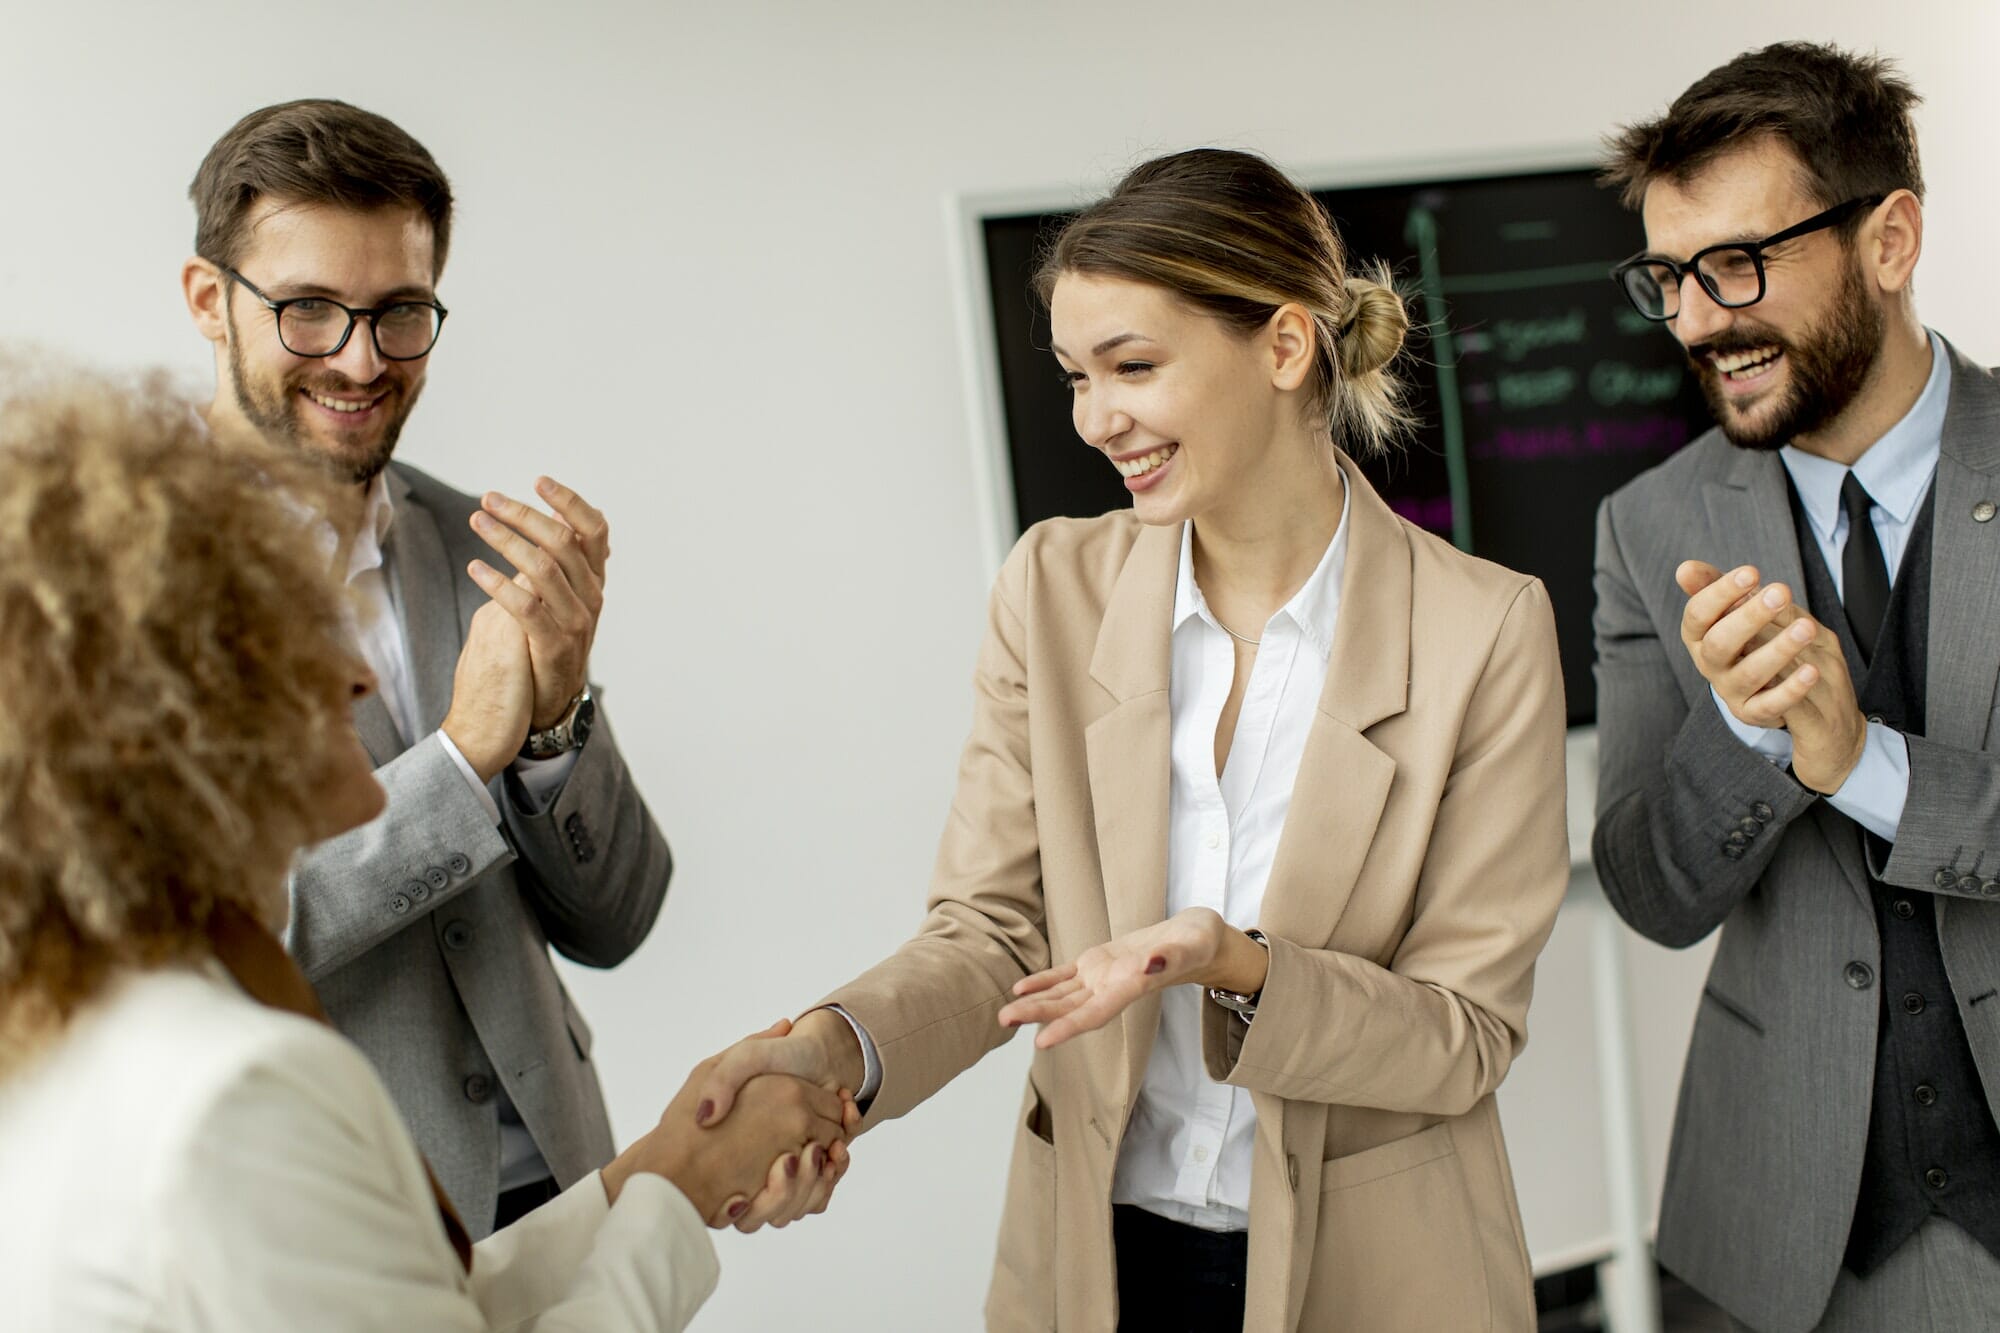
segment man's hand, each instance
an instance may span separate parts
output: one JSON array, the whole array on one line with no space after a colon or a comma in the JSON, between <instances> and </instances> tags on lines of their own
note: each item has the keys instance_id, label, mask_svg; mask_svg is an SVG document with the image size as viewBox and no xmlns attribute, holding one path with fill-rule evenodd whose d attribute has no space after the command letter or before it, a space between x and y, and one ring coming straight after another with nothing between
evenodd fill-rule
<instances>
[{"instance_id":1,"label":"man's hand","mask_svg":"<svg viewBox=\"0 0 2000 1333\"><path fill-rule=\"evenodd\" d=\"M696 1114L699 1123L716 1128L734 1117L742 1091L759 1078L779 1074L801 1079L842 1098L844 1135L849 1138L859 1131L860 1115L850 1095L864 1080L864 1063L859 1043L848 1021L829 1009L813 1010L795 1024L781 1024L741 1042L706 1063ZM805 1215L822 1212L851 1162L847 1142L838 1142L816 1157L810 1148L795 1171L784 1161L774 1162L762 1189L752 1198L730 1201L746 1205L730 1217L740 1231L751 1232L764 1225L782 1226Z\"/></svg>"},{"instance_id":2,"label":"man's hand","mask_svg":"<svg viewBox=\"0 0 2000 1333\"><path fill-rule=\"evenodd\" d=\"M556 512L552 517L497 492L488 492L470 522L473 530L518 571L511 581L483 561L472 561L467 570L480 587L517 619L527 634L534 680L532 726L539 731L558 723L586 683L589 655L601 613L609 543L608 525L602 514L569 489L544 476L536 489Z\"/></svg>"},{"instance_id":3,"label":"man's hand","mask_svg":"<svg viewBox=\"0 0 2000 1333\"><path fill-rule=\"evenodd\" d=\"M747 1213L749 1196L774 1175L802 1174L805 1160L824 1160L829 1148L844 1142L847 1131L842 1097L800 1079L775 1074L752 1077L735 1093L733 1111L727 1122L705 1130L697 1127L695 1115L702 1089L722 1057L713 1057L696 1068L654 1128L604 1168L601 1179L613 1204L634 1171L649 1171L666 1177L680 1188L711 1226L723 1226ZM782 1022L751 1040L773 1040L789 1026Z\"/></svg>"},{"instance_id":4,"label":"man's hand","mask_svg":"<svg viewBox=\"0 0 2000 1333\"><path fill-rule=\"evenodd\" d=\"M1724 576L1702 561L1686 561L1677 569L1676 581L1689 598L1682 622L1682 638L1696 667L1735 717L1749 725L1788 729L1793 741L1792 773L1801 784L1824 795L1838 791L1859 760L1866 744L1867 728L1837 636L1795 604L1784 584L1758 587L1756 570L1745 565Z\"/></svg>"},{"instance_id":5,"label":"man's hand","mask_svg":"<svg viewBox=\"0 0 2000 1333\"><path fill-rule=\"evenodd\" d=\"M515 758L527 735L533 698L533 679L528 640L520 624L494 601L475 612L455 670L451 708L441 728L483 781L489 782Z\"/></svg>"},{"instance_id":6,"label":"man's hand","mask_svg":"<svg viewBox=\"0 0 2000 1333\"><path fill-rule=\"evenodd\" d=\"M1038 1049L1046 1049L1103 1026L1144 995L1177 984L1212 985L1249 995L1261 990L1269 968L1265 949L1208 908L1191 908L1157 924L1088 949L1072 962L1026 977L1012 988L1017 998L999 1012L999 1023L1009 1028L1035 1022L1044 1026L1034 1041Z\"/></svg>"}]
</instances>

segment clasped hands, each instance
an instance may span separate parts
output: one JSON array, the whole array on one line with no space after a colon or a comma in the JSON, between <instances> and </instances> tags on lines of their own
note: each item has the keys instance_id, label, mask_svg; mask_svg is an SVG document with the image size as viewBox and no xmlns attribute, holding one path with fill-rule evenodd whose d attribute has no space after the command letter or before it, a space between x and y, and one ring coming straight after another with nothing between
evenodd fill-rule
<instances>
[{"instance_id":1,"label":"clasped hands","mask_svg":"<svg viewBox=\"0 0 2000 1333\"><path fill-rule=\"evenodd\" d=\"M1008 1028L1041 1023L1036 1046L1044 1050L1105 1025L1141 996L1178 984L1211 985L1247 994L1262 990L1268 970L1267 951L1210 909L1198 908L1085 951L1073 961L1024 978L1012 988L1014 999L1000 1010L997 1020ZM741 1232L768 1224L782 1226L805 1215L822 1212L851 1162L847 1143L861 1118L847 1092L862 1086L865 1058L849 1020L831 1009L820 1009L741 1042L703 1064L689 1084L699 1087L695 1111L698 1122L713 1130L733 1124L753 1091L774 1077L785 1077L842 1099L847 1134L828 1145L822 1170L785 1178L774 1168L760 1193L728 1217Z\"/></svg>"},{"instance_id":2,"label":"clasped hands","mask_svg":"<svg viewBox=\"0 0 2000 1333\"><path fill-rule=\"evenodd\" d=\"M546 513L497 492L487 492L470 522L473 531L516 569L511 579L481 559L470 562L466 572L492 599L474 614L455 672L452 705L442 728L482 780L489 781L515 759L530 730L547 729L561 720L586 683L589 656L601 612L610 540L605 517L569 488L545 476L535 488L554 513Z\"/></svg>"},{"instance_id":3,"label":"clasped hands","mask_svg":"<svg viewBox=\"0 0 2000 1333\"><path fill-rule=\"evenodd\" d=\"M1688 598L1681 625L1682 640L1696 668L1735 717L1749 726L1786 729L1792 740L1791 771L1802 785L1823 795L1837 792L1862 758L1868 730L1838 637L1796 604L1784 584L1759 585L1757 569L1743 565L1725 575L1702 561L1688 560L1677 567L1676 582Z\"/></svg>"}]
</instances>

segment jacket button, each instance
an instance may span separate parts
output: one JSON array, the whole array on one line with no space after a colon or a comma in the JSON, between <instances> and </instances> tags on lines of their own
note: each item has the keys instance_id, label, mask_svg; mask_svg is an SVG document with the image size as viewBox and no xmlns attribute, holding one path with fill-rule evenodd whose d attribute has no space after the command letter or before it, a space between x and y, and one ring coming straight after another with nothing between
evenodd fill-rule
<instances>
[{"instance_id":1,"label":"jacket button","mask_svg":"<svg viewBox=\"0 0 2000 1333\"><path fill-rule=\"evenodd\" d=\"M1753 837L1762 830L1763 824L1753 817L1745 817L1736 823L1736 829L1748 836Z\"/></svg>"},{"instance_id":2,"label":"jacket button","mask_svg":"<svg viewBox=\"0 0 2000 1333\"><path fill-rule=\"evenodd\" d=\"M1751 835L1740 830L1730 832L1725 841L1725 846L1740 849L1747 845Z\"/></svg>"},{"instance_id":3,"label":"jacket button","mask_svg":"<svg viewBox=\"0 0 2000 1333\"><path fill-rule=\"evenodd\" d=\"M1981 885L1980 877L1971 874L1967 874L1960 877L1956 882L1956 888L1960 893L1968 895L1975 895L1979 893Z\"/></svg>"},{"instance_id":4,"label":"jacket button","mask_svg":"<svg viewBox=\"0 0 2000 1333\"><path fill-rule=\"evenodd\" d=\"M421 880L412 880L407 882L403 888L403 892L409 896L412 902L421 903L427 899L431 891L429 886Z\"/></svg>"},{"instance_id":5,"label":"jacket button","mask_svg":"<svg viewBox=\"0 0 2000 1333\"><path fill-rule=\"evenodd\" d=\"M1857 990L1866 989L1872 985L1874 975L1872 969L1865 963L1858 961L1850 961L1844 969L1844 978L1851 987Z\"/></svg>"},{"instance_id":6,"label":"jacket button","mask_svg":"<svg viewBox=\"0 0 2000 1333\"><path fill-rule=\"evenodd\" d=\"M1987 500L1981 500L1974 505L1970 514L1975 522L1983 524L1992 520L1997 512L1994 502Z\"/></svg>"},{"instance_id":7,"label":"jacket button","mask_svg":"<svg viewBox=\"0 0 2000 1333\"><path fill-rule=\"evenodd\" d=\"M1731 860L1741 859L1744 853L1744 848L1740 845L1724 844L1721 849L1722 855Z\"/></svg>"},{"instance_id":8,"label":"jacket button","mask_svg":"<svg viewBox=\"0 0 2000 1333\"><path fill-rule=\"evenodd\" d=\"M450 877L441 867L429 867L423 873L422 878L429 884L432 889L441 891L450 885Z\"/></svg>"},{"instance_id":9,"label":"jacket button","mask_svg":"<svg viewBox=\"0 0 2000 1333\"><path fill-rule=\"evenodd\" d=\"M1753 804L1751 811L1753 818L1761 824L1768 824L1774 817L1773 808L1764 802L1760 801Z\"/></svg>"},{"instance_id":10,"label":"jacket button","mask_svg":"<svg viewBox=\"0 0 2000 1333\"><path fill-rule=\"evenodd\" d=\"M1925 1172L1924 1180L1933 1190L1942 1190L1948 1182L1948 1176L1942 1168L1932 1167Z\"/></svg>"},{"instance_id":11,"label":"jacket button","mask_svg":"<svg viewBox=\"0 0 2000 1333\"><path fill-rule=\"evenodd\" d=\"M464 876L470 871L471 864L468 858L459 853L455 853L446 860L446 867L453 876Z\"/></svg>"},{"instance_id":12,"label":"jacket button","mask_svg":"<svg viewBox=\"0 0 2000 1333\"><path fill-rule=\"evenodd\" d=\"M1985 878L1980 883L1979 892L1981 896L1990 897L2000 896L2000 879L1992 878Z\"/></svg>"},{"instance_id":13,"label":"jacket button","mask_svg":"<svg viewBox=\"0 0 2000 1333\"><path fill-rule=\"evenodd\" d=\"M1919 1014L1924 1011L1926 1004L1924 997L1920 994L1912 992L1904 995L1901 1002L1905 1012L1911 1015Z\"/></svg>"},{"instance_id":14,"label":"jacket button","mask_svg":"<svg viewBox=\"0 0 2000 1333\"><path fill-rule=\"evenodd\" d=\"M1934 1087L1926 1084L1919 1084L1914 1091L1915 1100L1921 1105L1928 1106L1935 1104L1937 1097L1937 1093Z\"/></svg>"},{"instance_id":15,"label":"jacket button","mask_svg":"<svg viewBox=\"0 0 2000 1333\"><path fill-rule=\"evenodd\" d=\"M465 1079L462 1089L467 1100L475 1104L484 1103L491 1095L491 1082L485 1075L473 1074Z\"/></svg>"},{"instance_id":16,"label":"jacket button","mask_svg":"<svg viewBox=\"0 0 2000 1333\"><path fill-rule=\"evenodd\" d=\"M396 893L390 899L388 904L392 913L398 915L408 914L412 905L411 900L408 896L402 893Z\"/></svg>"},{"instance_id":17,"label":"jacket button","mask_svg":"<svg viewBox=\"0 0 2000 1333\"><path fill-rule=\"evenodd\" d=\"M1951 889L1957 876L1948 868L1940 868L1934 873L1934 886L1940 889Z\"/></svg>"},{"instance_id":18,"label":"jacket button","mask_svg":"<svg viewBox=\"0 0 2000 1333\"><path fill-rule=\"evenodd\" d=\"M1899 898L1894 901L1892 911L1897 918L1904 920L1912 919L1915 911L1914 906L1909 900Z\"/></svg>"},{"instance_id":19,"label":"jacket button","mask_svg":"<svg viewBox=\"0 0 2000 1333\"><path fill-rule=\"evenodd\" d=\"M468 923L462 920L453 920L445 925L441 936L447 948L455 951L464 949L470 945L474 933Z\"/></svg>"}]
</instances>

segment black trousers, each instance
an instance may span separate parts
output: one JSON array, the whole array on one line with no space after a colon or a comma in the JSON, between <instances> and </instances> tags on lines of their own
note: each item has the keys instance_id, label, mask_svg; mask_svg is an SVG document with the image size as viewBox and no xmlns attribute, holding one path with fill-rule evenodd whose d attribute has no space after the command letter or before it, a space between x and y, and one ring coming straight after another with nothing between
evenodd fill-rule
<instances>
[{"instance_id":1,"label":"black trousers","mask_svg":"<svg viewBox=\"0 0 2000 1333\"><path fill-rule=\"evenodd\" d=\"M1119 1333L1240 1333L1244 1314L1248 1232L1211 1232L1167 1219L1133 1206L1115 1205L1114 1232L1120 1311Z\"/></svg>"},{"instance_id":2,"label":"black trousers","mask_svg":"<svg viewBox=\"0 0 2000 1333\"><path fill-rule=\"evenodd\" d=\"M555 1198L560 1191L552 1176L508 1190L498 1196L493 1230L499 1231L541 1205Z\"/></svg>"}]
</instances>

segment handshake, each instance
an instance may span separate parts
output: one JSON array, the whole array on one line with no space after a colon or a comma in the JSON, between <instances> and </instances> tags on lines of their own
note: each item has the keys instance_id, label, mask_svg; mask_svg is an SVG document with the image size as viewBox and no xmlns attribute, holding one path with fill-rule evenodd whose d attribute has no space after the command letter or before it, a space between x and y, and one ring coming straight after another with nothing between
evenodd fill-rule
<instances>
[{"instance_id":1,"label":"handshake","mask_svg":"<svg viewBox=\"0 0 2000 1333\"><path fill-rule=\"evenodd\" d=\"M601 1179L612 1204L633 1172L652 1172L674 1182L712 1228L732 1224L745 1233L823 1211L850 1162L849 1146L862 1120L852 1092L863 1081L861 1049L846 1021L830 1010L815 1010L795 1025L784 1019L697 1066L656 1125L604 1168Z\"/></svg>"}]
</instances>

